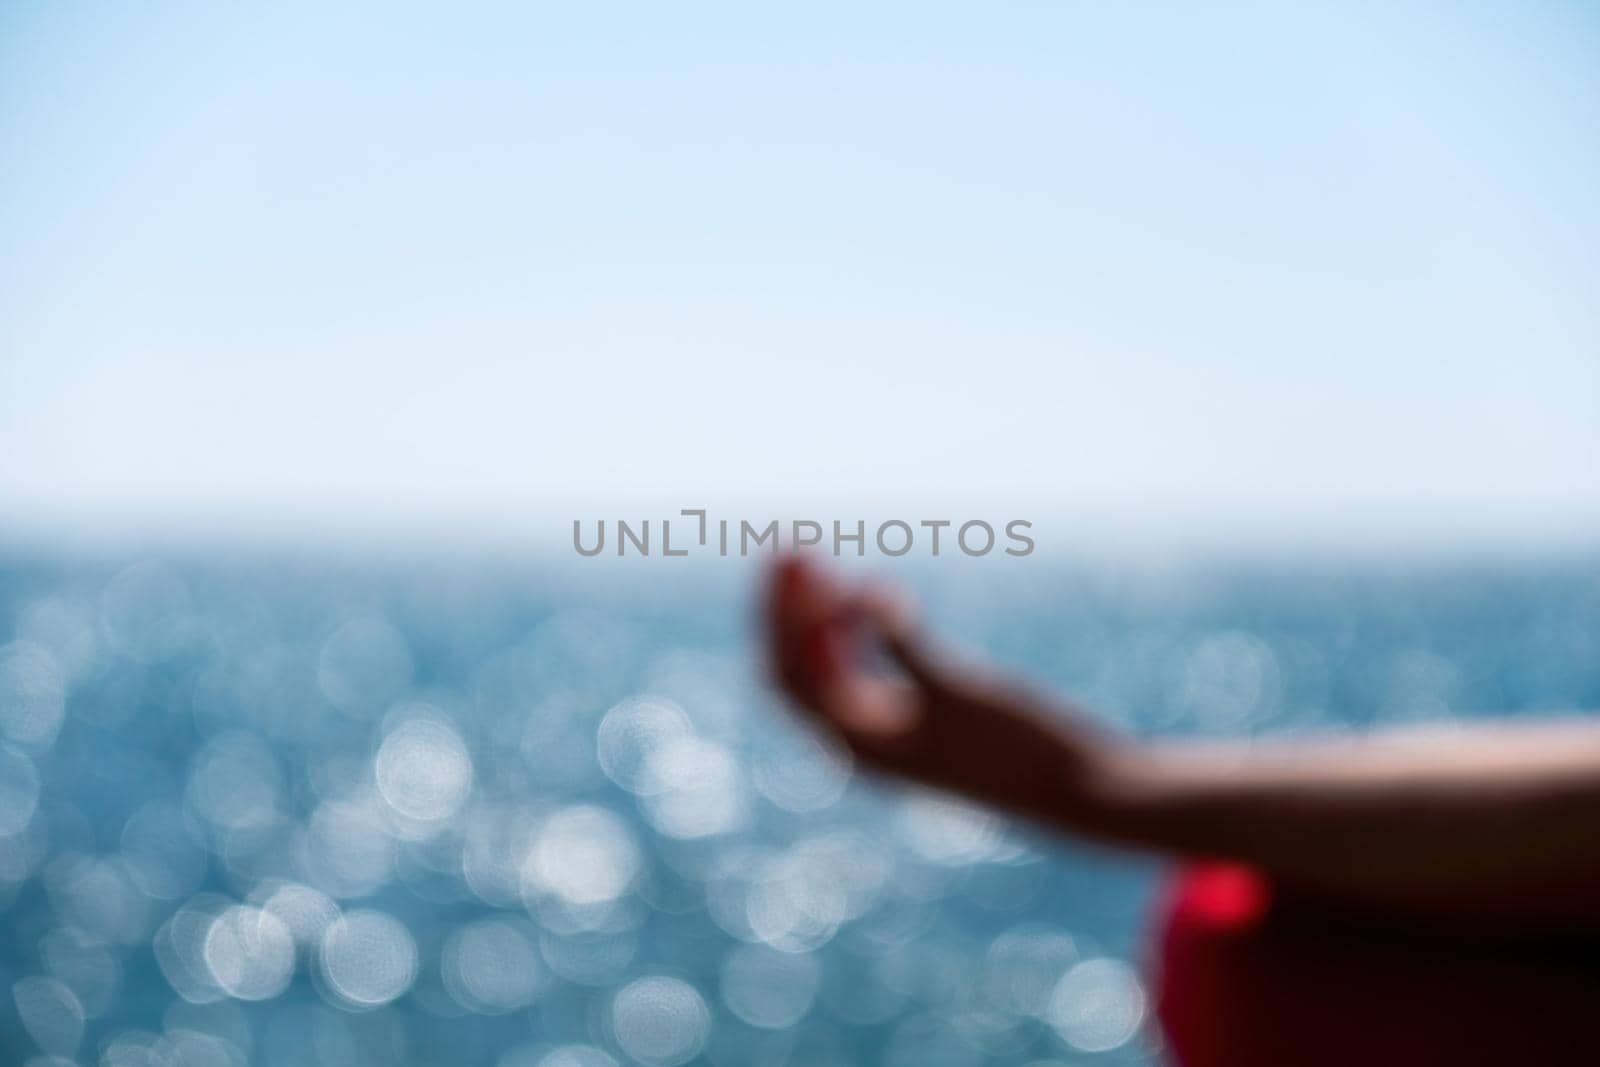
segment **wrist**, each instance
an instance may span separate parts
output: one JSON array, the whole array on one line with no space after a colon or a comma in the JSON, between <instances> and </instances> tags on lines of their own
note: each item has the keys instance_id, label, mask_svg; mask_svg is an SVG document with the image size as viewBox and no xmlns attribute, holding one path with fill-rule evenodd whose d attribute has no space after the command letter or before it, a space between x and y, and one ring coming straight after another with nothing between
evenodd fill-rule
<instances>
[{"instance_id":1,"label":"wrist","mask_svg":"<svg viewBox=\"0 0 1600 1067\"><path fill-rule=\"evenodd\" d=\"M1070 777L1062 809L1078 832L1109 840L1126 841L1138 837L1138 829L1153 793L1148 754L1144 747L1136 742L1119 738L1100 738L1085 747L1080 756L1078 772Z\"/></svg>"}]
</instances>

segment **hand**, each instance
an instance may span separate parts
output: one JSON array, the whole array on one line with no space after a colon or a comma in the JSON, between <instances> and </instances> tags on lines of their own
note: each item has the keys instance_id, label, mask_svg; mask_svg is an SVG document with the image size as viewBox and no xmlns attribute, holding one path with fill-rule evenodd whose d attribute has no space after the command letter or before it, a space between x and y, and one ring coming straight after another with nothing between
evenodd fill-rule
<instances>
[{"instance_id":1,"label":"hand","mask_svg":"<svg viewBox=\"0 0 1600 1067\"><path fill-rule=\"evenodd\" d=\"M772 571L767 604L767 635L772 666L782 688L815 722L842 741L866 765L1048 822L1092 832L1108 761L1106 745L1082 725L1028 693L933 650L917 632L908 610L884 593L846 590L808 561L793 556L780 562ZM883 653L900 676L884 671Z\"/></svg>"}]
</instances>

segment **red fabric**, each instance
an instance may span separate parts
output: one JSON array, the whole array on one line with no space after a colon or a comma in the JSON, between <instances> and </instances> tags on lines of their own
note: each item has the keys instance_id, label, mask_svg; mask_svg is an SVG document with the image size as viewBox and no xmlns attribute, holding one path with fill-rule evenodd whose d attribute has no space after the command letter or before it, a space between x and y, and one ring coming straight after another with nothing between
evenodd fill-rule
<instances>
[{"instance_id":1,"label":"red fabric","mask_svg":"<svg viewBox=\"0 0 1600 1067\"><path fill-rule=\"evenodd\" d=\"M1159 941L1158 1005L1169 1048L1180 1067L1470 1067L1511 1064L1600 1063L1600 962L1581 935L1530 942L1475 936L1415 935L1416 925L1352 919L1347 913L1283 895L1247 867L1218 865L1192 868L1173 884Z\"/></svg>"}]
</instances>

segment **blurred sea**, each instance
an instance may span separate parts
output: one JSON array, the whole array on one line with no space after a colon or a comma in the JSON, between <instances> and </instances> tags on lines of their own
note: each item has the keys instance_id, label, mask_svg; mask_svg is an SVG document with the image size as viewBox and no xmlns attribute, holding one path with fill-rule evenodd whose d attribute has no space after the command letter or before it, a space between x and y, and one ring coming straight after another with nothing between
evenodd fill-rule
<instances>
[{"instance_id":1,"label":"blurred sea","mask_svg":"<svg viewBox=\"0 0 1600 1067\"><path fill-rule=\"evenodd\" d=\"M1141 933L1160 871L1153 865L1051 839L933 796L863 781L782 712L761 682L749 631L752 570L741 566L502 564L365 558L178 554L135 560L10 551L0 569L0 1062L144 1067L437 1064L518 1067L1065 1064L1124 1065L1160 1062L1145 992ZM1098 567L967 560L902 573L942 631L1141 734L1261 735L1600 707L1600 566L1590 557L1557 562L1435 565Z\"/></svg>"}]
</instances>

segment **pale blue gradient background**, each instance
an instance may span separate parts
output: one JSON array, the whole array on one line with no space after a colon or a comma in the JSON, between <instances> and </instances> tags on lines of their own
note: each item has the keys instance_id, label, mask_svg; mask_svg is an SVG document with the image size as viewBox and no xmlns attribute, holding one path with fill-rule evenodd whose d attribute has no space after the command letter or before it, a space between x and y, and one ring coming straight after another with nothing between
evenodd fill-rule
<instances>
[{"instance_id":1,"label":"pale blue gradient background","mask_svg":"<svg viewBox=\"0 0 1600 1067\"><path fill-rule=\"evenodd\" d=\"M117 5L8 3L0 14L0 516L13 530L232 524L304 532L343 522L546 531L578 502L626 503L649 492L675 506L779 495L799 507L862 499L1079 516L1082 534L1115 526L1270 537L1591 540L1600 530L1600 8L1578 3L1379 5L815 4L784 10L738 5Z\"/></svg>"}]
</instances>

